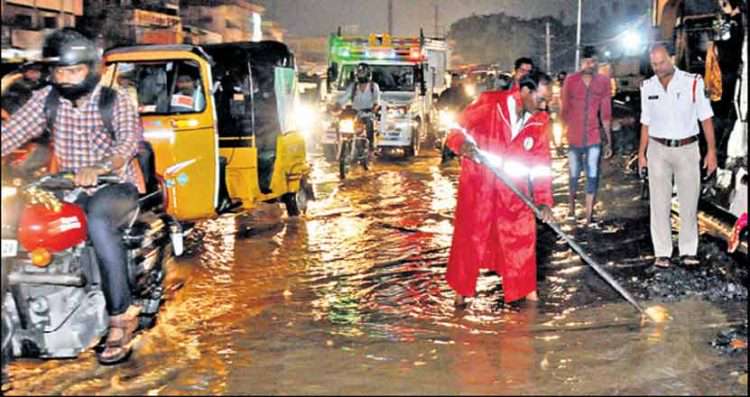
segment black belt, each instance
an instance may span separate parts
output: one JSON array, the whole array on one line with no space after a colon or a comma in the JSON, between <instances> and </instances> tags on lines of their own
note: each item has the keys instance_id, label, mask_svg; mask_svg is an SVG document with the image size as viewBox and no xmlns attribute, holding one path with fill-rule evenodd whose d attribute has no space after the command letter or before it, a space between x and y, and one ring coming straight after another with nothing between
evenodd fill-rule
<instances>
[{"instance_id":1,"label":"black belt","mask_svg":"<svg viewBox=\"0 0 750 397\"><path fill-rule=\"evenodd\" d=\"M666 139L664 138L650 137L654 140L668 147L678 147L690 144L698 140L698 136L694 136L683 139Z\"/></svg>"}]
</instances>

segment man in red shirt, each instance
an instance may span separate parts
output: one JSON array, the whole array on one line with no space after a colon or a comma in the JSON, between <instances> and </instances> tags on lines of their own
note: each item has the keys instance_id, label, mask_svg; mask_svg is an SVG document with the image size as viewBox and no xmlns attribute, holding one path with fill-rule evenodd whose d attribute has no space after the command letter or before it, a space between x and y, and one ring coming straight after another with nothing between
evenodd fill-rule
<instances>
[{"instance_id":1,"label":"man in red shirt","mask_svg":"<svg viewBox=\"0 0 750 397\"><path fill-rule=\"evenodd\" d=\"M470 159L477 147L486 152L515 184L527 194L532 194L537 204L541 205L544 222L552 221L551 161L547 131L548 113L537 111L539 101L549 94L549 77L534 71L519 81L519 90L486 91L464 111L459 120L461 128L453 129L445 142L451 150L462 155L453 238L446 276L449 285L457 292L456 306L464 306L466 297L475 295L480 268L489 268L501 275L505 302L511 302L524 298L533 301L538 300L536 284L536 225L534 213L501 181L486 167ZM467 139L465 134L470 135L475 143Z\"/></svg>"},{"instance_id":2,"label":"man in red shirt","mask_svg":"<svg viewBox=\"0 0 750 397\"><path fill-rule=\"evenodd\" d=\"M609 78L598 73L598 63L596 49L592 47L585 47L583 51L580 71L567 77L563 85L561 99L561 117L567 132L569 151L570 180L569 187L569 217L575 217L576 190L581 169L585 160L586 181L585 222L588 226L592 221L593 211L599 176L599 162L603 147L603 158L608 158L612 156L611 142L611 91ZM606 141L602 142L600 131L600 122L606 136Z\"/></svg>"}]
</instances>

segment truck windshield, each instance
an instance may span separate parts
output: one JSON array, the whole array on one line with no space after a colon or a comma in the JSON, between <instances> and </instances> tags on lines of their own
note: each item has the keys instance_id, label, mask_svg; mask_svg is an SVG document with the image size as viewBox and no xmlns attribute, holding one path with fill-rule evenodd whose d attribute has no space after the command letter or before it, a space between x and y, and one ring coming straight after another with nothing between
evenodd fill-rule
<instances>
[{"instance_id":1,"label":"truck windshield","mask_svg":"<svg viewBox=\"0 0 750 397\"><path fill-rule=\"evenodd\" d=\"M369 65L372 71L373 79L379 86L381 92L390 91L414 91L415 87L415 73L413 65ZM344 65L340 74L338 90L344 91L353 80L354 76L355 64Z\"/></svg>"},{"instance_id":2,"label":"truck windshield","mask_svg":"<svg viewBox=\"0 0 750 397\"><path fill-rule=\"evenodd\" d=\"M134 63L130 62L116 62L108 65L105 74L105 81L111 81L111 86L125 91L137 105L140 114L176 114L201 112L205 109L206 103L199 66L197 62L189 60L171 60L167 61L145 62Z\"/></svg>"}]
</instances>

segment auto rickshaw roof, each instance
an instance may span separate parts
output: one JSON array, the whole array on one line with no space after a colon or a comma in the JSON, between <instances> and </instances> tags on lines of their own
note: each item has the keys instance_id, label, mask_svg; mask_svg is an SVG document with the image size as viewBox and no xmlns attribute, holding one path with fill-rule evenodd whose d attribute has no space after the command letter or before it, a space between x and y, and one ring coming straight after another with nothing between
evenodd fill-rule
<instances>
[{"instance_id":1,"label":"auto rickshaw roof","mask_svg":"<svg viewBox=\"0 0 750 397\"><path fill-rule=\"evenodd\" d=\"M276 41L269 41L251 42L237 42L214 44L207 44L202 46L205 51L218 62L229 61L235 62L249 60L254 63L270 63L279 66L293 68L295 64L294 56L286 44Z\"/></svg>"},{"instance_id":2,"label":"auto rickshaw roof","mask_svg":"<svg viewBox=\"0 0 750 397\"><path fill-rule=\"evenodd\" d=\"M157 45L143 45L120 47L112 48L105 52L105 56L120 55L132 53L137 53L141 52L152 53L189 52L195 54L204 58L211 62L211 57L199 46L187 44L161 44Z\"/></svg>"}]
</instances>

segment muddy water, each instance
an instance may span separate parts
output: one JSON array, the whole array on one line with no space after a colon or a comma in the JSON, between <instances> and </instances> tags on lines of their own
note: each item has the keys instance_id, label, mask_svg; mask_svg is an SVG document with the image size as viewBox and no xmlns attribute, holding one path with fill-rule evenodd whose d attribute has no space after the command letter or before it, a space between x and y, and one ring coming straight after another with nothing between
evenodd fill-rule
<instances>
[{"instance_id":1,"label":"muddy water","mask_svg":"<svg viewBox=\"0 0 750 397\"><path fill-rule=\"evenodd\" d=\"M279 206L265 205L251 215L229 215L198 225L188 254L170 265L169 285L173 287L156 327L140 335L131 361L115 367L100 367L90 352L74 360L19 360L11 365L12 387L8 394L627 394L747 394L747 390L728 369L747 362L747 357L721 357L709 344L719 330L744 321L747 312L737 304L719 305L693 298L665 304L674 320L662 325L642 324L635 310L589 273L584 263L546 229L540 233L540 304L504 306L499 276L487 273L480 278L478 295L466 310L456 311L452 305L453 294L444 281L455 203L457 165L441 166L434 152L413 161L381 160L368 173L356 169L348 180L339 182L335 168L316 157L313 178L318 197L303 220L287 220ZM565 227L612 270L638 273L649 259L641 202L636 201L637 185L615 182L606 188L599 213L605 218L595 230L582 231L569 222ZM565 175L556 179L556 202L564 202Z\"/></svg>"}]
</instances>

